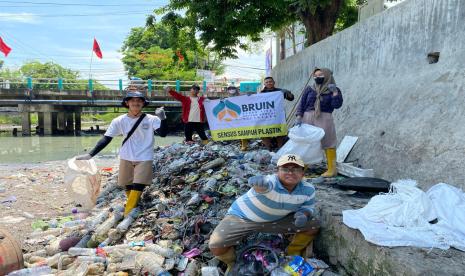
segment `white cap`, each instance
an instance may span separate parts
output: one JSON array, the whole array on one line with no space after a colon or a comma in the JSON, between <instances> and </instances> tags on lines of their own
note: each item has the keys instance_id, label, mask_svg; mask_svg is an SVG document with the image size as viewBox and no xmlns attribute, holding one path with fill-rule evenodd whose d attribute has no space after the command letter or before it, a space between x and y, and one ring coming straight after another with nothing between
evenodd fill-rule
<instances>
[{"instance_id":1,"label":"white cap","mask_svg":"<svg viewBox=\"0 0 465 276\"><path fill-rule=\"evenodd\" d=\"M299 155L292 154L288 154L280 157L277 163L278 168L280 166L282 166L288 164L295 164L301 167L305 167L305 165L303 161Z\"/></svg>"}]
</instances>

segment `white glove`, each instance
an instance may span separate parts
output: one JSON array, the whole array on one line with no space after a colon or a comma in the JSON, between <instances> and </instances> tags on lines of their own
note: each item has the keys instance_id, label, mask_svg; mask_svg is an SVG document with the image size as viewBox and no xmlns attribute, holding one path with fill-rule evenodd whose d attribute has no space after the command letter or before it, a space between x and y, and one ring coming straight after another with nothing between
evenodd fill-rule
<instances>
[{"instance_id":1,"label":"white glove","mask_svg":"<svg viewBox=\"0 0 465 276\"><path fill-rule=\"evenodd\" d=\"M155 114L158 118L159 117L160 120L162 120L166 119L166 115L164 109L164 107L160 107L155 110Z\"/></svg>"},{"instance_id":2,"label":"white glove","mask_svg":"<svg viewBox=\"0 0 465 276\"><path fill-rule=\"evenodd\" d=\"M88 154L79 155L74 158L77 160L89 160L93 157L91 155L87 153Z\"/></svg>"}]
</instances>

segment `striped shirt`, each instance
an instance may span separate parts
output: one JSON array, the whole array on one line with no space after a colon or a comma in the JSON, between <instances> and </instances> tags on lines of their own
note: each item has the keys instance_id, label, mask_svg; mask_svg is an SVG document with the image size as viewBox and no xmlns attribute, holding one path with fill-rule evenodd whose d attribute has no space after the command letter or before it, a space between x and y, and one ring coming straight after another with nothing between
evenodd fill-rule
<instances>
[{"instance_id":1,"label":"striped shirt","mask_svg":"<svg viewBox=\"0 0 465 276\"><path fill-rule=\"evenodd\" d=\"M301 211L308 211L313 215L315 212L314 208L315 202L315 188L308 182L300 181L291 193L283 186L276 175L268 175L266 178L270 186L267 192L263 193L258 193L252 188L246 193L235 200L229 209L227 214L236 216L248 220L256 222L271 222L281 219L294 212Z\"/></svg>"}]
</instances>

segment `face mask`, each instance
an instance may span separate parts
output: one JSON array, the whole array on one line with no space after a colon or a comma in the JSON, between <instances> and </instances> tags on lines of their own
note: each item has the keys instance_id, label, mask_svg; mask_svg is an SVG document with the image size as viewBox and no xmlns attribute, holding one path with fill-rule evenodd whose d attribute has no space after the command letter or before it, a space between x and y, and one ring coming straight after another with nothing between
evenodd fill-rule
<instances>
[{"instance_id":1,"label":"face mask","mask_svg":"<svg viewBox=\"0 0 465 276\"><path fill-rule=\"evenodd\" d=\"M314 77L314 79L315 83L319 85L323 84L324 80L324 77Z\"/></svg>"}]
</instances>

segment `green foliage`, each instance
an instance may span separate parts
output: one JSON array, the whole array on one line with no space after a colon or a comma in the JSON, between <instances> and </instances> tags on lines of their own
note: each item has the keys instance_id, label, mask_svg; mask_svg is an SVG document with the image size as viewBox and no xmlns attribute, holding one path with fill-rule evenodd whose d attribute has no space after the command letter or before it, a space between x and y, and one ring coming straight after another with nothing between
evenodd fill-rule
<instances>
[{"instance_id":1,"label":"green foliage","mask_svg":"<svg viewBox=\"0 0 465 276\"><path fill-rule=\"evenodd\" d=\"M185 19L183 23L195 30L200 32L200 39L206 45L212 45L212 49L223 57L237 57L237 53L236 46L243 49L247 50L248 46L241 38L246 37L253 42L260 40L260 33L267 29L276 29L296 19L295 15L288 11L288 3L285 1L265 0L259 1L249 1L241 0L231 1L227 0L207 1L183 0L172 0L166 8L159 10L159 12L181 10L185 10Z\"/></svg>"},{"instance_id":2,"label":"green foliage","mask_svg":"<svg viewBox=\"0 0 465 276\"><path fill-rule=\"evenodd\" d=\"M171 11L185 11L185 17L183 21L178 19L178 22L199 32L201 41L207 45L212 45L212 49L225 57L237 58L237 47L247 50L249 45L242 38L247 38L252 42L260 40L260 34L267 29L278 30L294 22L300 21L306 27L307 41L308 46L332 34L338 19L336 31L349 26L356 22L357 12L355 1L359 2L365 0L267 0L255 1L237 0L233 1L227 0L207 1L185 0L171 0L169 5L157 11L161 13Z\"/></svg>"},{"instance_id":3,"label":"green foliage","mask_svg":"<svg viewBox=\"0 0 465 276\"><path fill-rule=\"evenodd\" d=\"M178 79L187 80L196 80L201 79L196 76L196 69L201 69L214 70L218 75L225 71L219 60L219 56L206 48L201 46L191 28L184 26L185 19L173 13L167 13L163 18L161 22L155 22L155 17L152 15L147 18L145 27L134 27L122 45L123 61L129 77L138 77L143 79L164 80Z\"/></svg>"},{"instance_id":4,"label":"green foliage","mask_svg":"<svg viewBox=\"0 0 465 276\"><path fill-rule=\"evenodd\" d=\"M64 90L87 90L88 80L78 79L79 75L79 72L65 68L58 64L51 62L42 63L38 61L26 62L19 70L11 70L6 68L0 71L0 78L10 80L12 89L19 88L26 88L26 78L30 76L33 80L33 88L41 90L58 90L58 78L63 78L63 86ZM94 82L94 90L107 90L109 89L97 82Z\"/></svg>"},{"instance_id":5,"label":"green foliage","mask_svg":"<svg viewBox=\"0 0 465 276\"><path fill-rule=\"evenodd\" d=\"M358 19L358 5L359 5L365 1L361 0L346 0L345 3L346 4L341 7L341 10L334 29L334 33L341 31L357 23Z\"/></svg>"},{"instance_id":6,"label":"green foliage","mask_svg":"<svg viewBox=\"0 0 465 276\"><path fill-rule=\"evenodd\" d=\"M22 119L21 115L0 115L0 126L1 124L8 125L21 125L22 123ZM31 116L31 124L37 124L38 122L38 117L37 113L32 113Z\"/></svg>"}]
</instances>

